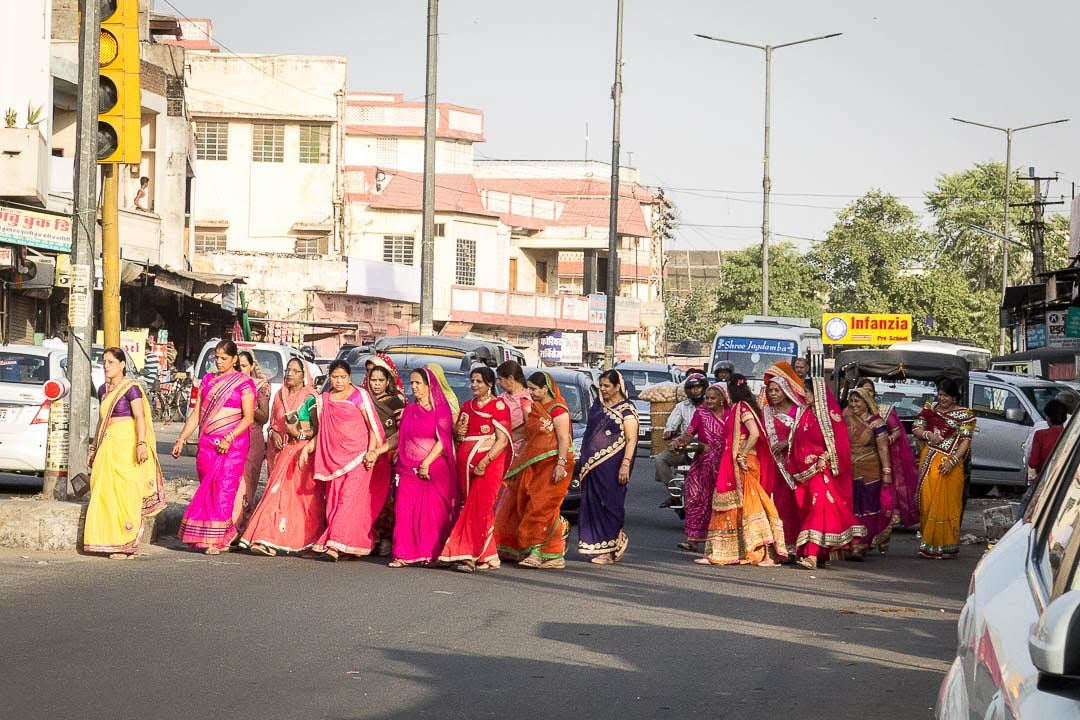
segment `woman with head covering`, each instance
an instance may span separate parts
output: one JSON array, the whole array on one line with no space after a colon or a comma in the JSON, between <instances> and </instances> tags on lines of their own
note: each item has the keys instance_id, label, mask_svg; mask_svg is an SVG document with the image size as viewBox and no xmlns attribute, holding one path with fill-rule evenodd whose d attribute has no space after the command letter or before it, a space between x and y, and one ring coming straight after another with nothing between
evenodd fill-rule
<instances>
[{"instance_id":1,"label":"woman with head covering","mask_svg":"<svg viewBox=\"0 0 1080 720\"><path fill-rule=\"evenodd\" d=\"M853 539L850 560L863 560L868 549L877 547L883 554L887 549L891 533L891 512L885 512L882 500L884 489L892 484L892 472L888 443L888 428L878 414L873 392L859 386L848 395L848 405L843 414L850 442L853 473L853 511L857 522L868 530L866 536Z\"/></svg>"},{"instance_id":2,"label":"woman with head covering","mask_svg":"<svg viewBox=\"0 0 1080 720\"><path fill-rule=\"evenodd\" d=\"M764 372L765 393L765 403L762 409L763 419L762 423L769 450L777 472L764 475L761 484L772 500L783 523L785 544L789 560L794 560L799 529L799 511L795 496L795 482L786 467L791 451L791 435L795 426L797 413L806 403L803 390L803 383L788 362L782 360L769 368Z\"/></svg>"},{"instance_id":3,"label":"woman with head covering","mask_svg":"<svg viewBox=\"0 0 1080 720\"><path fill-rule=\"evenodd\" d=\"M457 477L453 434L454 414L448 399L452 393L447 385L440 382L433 365L411 371L410 380L414 401L405 407L400 423L396 464L399 480L395 501L395 520L393 532L393 559L389 565L396 568L414 564L430 564L437 559L455 521L460 503L460 488Z\"/></svg>"},{"instance_id":4,"label":"woman with head covering","mask_svg":"<svg viewBox=\"0 0 1080 720\"><path fill-rule=\"evenodd\" d=\"M524 567L548 569L565 567L566 538L569 534L569 525L559 512L569 486L573 466L571 421L569 409L557 385L548 373L537 372L528 377L527 386L531 394L530 410L524 425L524 446L505 476L506 487L496 512L494 536L499 555Z\"/></svg>"},{"instance_id":5,"label":"woman with head covering","mask_svg":"<svg viewBox=\"0 0 1080 720\"><path fill-rule=\"evenodd\" d=\"M383 426L385 440L381 445L368 453L364 461L372 463L372 488L387 487L386 500L376 522L375 531L377 538L377 554L381 556L389 555L391 551L394 513L393 457L398 445L399 422L405 406L405 400L401 380L394 362L388 355L381 354L370 360L364 385L370 394Z\"/></svg>"},{"instance_id":6,"label":"woman with head covering","mask_svg":"<svg viewBox=\"0 0 1080 720\"><path fill-rule=\"evenodd\" d=\"M593 564L611 564L621 560L628 546L628 537L625 531L625 499L636 453L638 437L638 416L633 403L628 399L624 381L618 370L610 368L599 376L600 397L590 409L581 451L580 476L582 495L579 517L579 552L590 557Z\"/></svg>"},{"instance_id":7,"label":"woman with head covering","mask_svg":"<svg viewBox=\"0 0 1080 720\"><path fill-rule=\"evenodd\" d=\"M286 366L285 381L272 406L271 417L270 445L274 450L266 488L240 539L240 546L261 554L273 556L280 552L299 553L311 549L326 528L325 483L315 482L313 464L307 460L314 447L312 413L317 394L306 376L304 364L299 358L292 358Z\"/></svg>"},{"instance_id":8,"label":"woman with head covering","mask_svg":"<svg viewBox=\"0 0 1080 720\"><path fill-rule=\"evenodd\" d=\"M495 374L488 366L476 366L469 373L474 397L464 403L455 425L455 438L457 442L457 465L464 505L439 558L440 562L454 563L454 569L463 572L499 568L499 559L493 536L495 500L502 483L506 468L513 459L510 412L507 401L494 395Z\"/></svg>"},{"instance_id":9,"label":"woman with head covering","mask_svg":"<svg viewBox=\"0 0 1080 720\"><path fill-rule=\"evenodd\" d=\"M892 501L883 500L887 509L891 505L892 523L909 527L917 524L919 520L917 497L918 479L918 472L914 454L905 429L898 417L895 408L890 405L877 402L876 388L872 379L864 378L858 384L859 388L865 389L873 395L880 416L889 430L888 437L890 460L889 466L892 470L892 486L882 488L883 496Z\"/></svg>"},{"instance_id":10,"label":"woman with head covering","mask_svg":"<svg viewBox=\"0 0 1080 720\"><path fill-rule=\"evenodd\" d=\"M728 424L727 394L718 384L709 386L705 393L703 404L697 407L686 430L669 444L675 449L684 449L695 435L701 444L701 449L694 458L683 483L684 525L686 540L678 544L678 548L692 552L700 552L699 544L706 541L711 517L713 492L730 430Z\"/></svg>"},{"instance_id":11,"label":"woman with head covering","mask_svg":"<svg viewBox=\"0 0 1080 720\"><path fill-rule=\"evenodd\" d=\"M237 494L234 511L234 523L242 530L248 515L254 507L254 501L262 469L267 453L267 449L263 429L269 417L271 388L257 360L252 352L245 350L239 352L238 358L240 371L254 381L256 389L256 404L253 424L249 430L249 448L240 490Z\"/></svg>"},{"instance_id":12,"label":"woman with head covering","mask_svg":"<svg viewBox=\"0 0 1080 720\"><path fill-rule=\"evenodd\" d=\"M920 511L920 534L919 555L925 558L938 559L955 558L959 551L960 526L963 510L964 464L976 428L976 419L971 410L958 404L961 393L959 384L949 377L938 382L937 402L926 406L917 417L913 426L913 434L925 443L920 458L918 499Z\"/></svg>"}]
</instances>

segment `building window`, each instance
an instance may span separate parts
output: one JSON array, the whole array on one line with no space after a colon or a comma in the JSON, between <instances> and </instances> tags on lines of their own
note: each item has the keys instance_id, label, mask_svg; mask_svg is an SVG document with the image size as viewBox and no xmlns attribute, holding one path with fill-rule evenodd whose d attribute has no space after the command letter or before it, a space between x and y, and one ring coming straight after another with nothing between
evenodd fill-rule
<instances>
[{"instance_id":1,"label":"building window","mask_svg":"<svg viewBox=\"0 0 1080 720\"><path fill-rule=\"evenodd\" d=\"M381 167L398 168L398 138L377 137L375 141L376 151L376 165Z\"/></svg>"},{"instance_id":2,"label":"building window","mask_svg":"<svg viewBox=\"0 0 1080 720\"><path fill-rule=\"evenodd\" d=\"M328 254L329 248L329 235L297 236L295 243L295 254L298 256L324 256Z\"/></svg>"},{"instance_id":3,"label":"building window","mask_svg":"<svg viewBox=\"0 0 1080 720\"><path fill-rule=\"evenodd\" d=\"M202 231L196 230L195 235L195 250L196 254L204 254L226 252L226 233L221 231Z\"/></svg>"},{"instance_id":4,"label":"building window","mask_svg":"<svg viewBox=\"0 0 1080 720\"><path fill-rule=\"evenodd\" d=\"M329 142L330 138L330 127L323 125L300 125L299 130L299 162L309 164L325 164L330 162Z\"/></svg>"},{"instance_id":5,"label":"building window","mask_svg":"<svg viewBox=\"0 0 1080 720\"><path fill-rule=\"evenodd\" d=\"M462 239L458 239L456 249L456 284L461 285L475 286L476 282L476 243L474 240Z\"/></svg>"},{"instance_id":6,"label":"building window","mask_svg":"<svg viewBox=\"0 0 1080 720\"><path fill-rule=\"evenodd\" d=\"M269 162L280 163L284 161L284 125L278 124L253 124L252 160L256 162Z\"/></svg>"},{"instance_id":7,"label":"building window","mask_svg":"<svg viewBox=\"0 0 1080 720\"><path fill-rule=\"evenodd\" d=\"M394 236L388 235L383 237L383 261L408 265L414 265L414 250L415 242L413 237L409 236Z\"/></svg>"},{"instance_id":8,"label":"building window","mask_svg":"<svg viewBox=\"0 0 1080 720\"><path fill-rule=\"evenodd\" d=\"M196 138L197 160L219 160L223 161L228 159L228 122L196 121Z\"/></svg>"},{"instance_id":9,"label":"building window","mask_svg":"<svg viewBox=\"0 0 1080 720\"><path fill-rule=\"evenodd\" d=\"M445 223L435 223L434 228L434 237L442 238L445 237L445 230L446 226Z\"/></svg>"}]
</instances>

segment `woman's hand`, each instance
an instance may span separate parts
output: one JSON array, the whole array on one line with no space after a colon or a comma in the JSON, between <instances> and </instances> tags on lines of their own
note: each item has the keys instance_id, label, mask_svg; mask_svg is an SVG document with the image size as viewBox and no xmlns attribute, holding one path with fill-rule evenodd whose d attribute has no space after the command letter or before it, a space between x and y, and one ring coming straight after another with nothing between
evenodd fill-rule
<instances>
[{"instance_id":1,"label":"woman's hand","mask_svg":"<svg viewBox=\"0 0 1080 720\"><path fill-rule=\"evenodd\" d=\"M779 440L771 446L772 450L777 453L781 453L787 451L789 444L787 441Z\"/></svg>"},{"instance_id":2,"label":"woman's hand","mask_svg":"<svg viewBox=\"0 0 1080 720\"><path fill-rule=\"evenodd\" d=\"M418 478L423 479L430 479L430 473L429 466L422 464L416 470Z\"/></svg>"},{"instance_id":3,"label":"woman's hand","mask_svg":"<svg viewBox=\"0 0 1080 720\"><path fill-rule=\"evenodd\" d=\"M739 455L736 459L737 464L740 469L745 472L749 469L745 456Z\"/></svg>"},{"instance_id":4,"label":"woman's hand","mask_svg":"<svg viewBox=\"0 0 1080 720\"><path fill-rule=\"evenodd\" d=\"M468 418L465 413L461 413L459 416L454 428L455 437L460 440L466 436L468 429Z\"/></svg>"},{"instance_id":5,"label":"woman's hand","mask_svg":"<svg viewBox=\"0 0 1080 720\"><path fill-rule=\"evenodd\" d=\"M284 435L275 430L271 430L272 435L275 448L280 451L285 447L286 443L286 439Z\"/></svg>"},{"instance_id":6,"label":"woman's hand","mask_svg":"<svg viewBox=\"0 0 1080 720\"><path fill-rule=\"evenodd\" d=\"M232 440L227 434L217 442L216 447L218 453L223 455L228 453L231 446Z\"/></svg>"},{"instance_id":7,"label":"woman's hand","mask_svg":"<svg viewBox=\"0 0 1080 720\"><path fill-rule=\"evenodd\" d=\"M623 485L628 484L630 479L630 461L623 461L620 467L618 477L618 482Z\"/></svg>"},{"instance_id":8,"label":"woman's hand","mask_svg":"<svg viewBox=\"0 0 1080 720\"><path fill-rule=\"evenodd\" d=\"M473 474L478 476L483 475L486 471L490 462L486 456L474 466Z\"/></svg>"},{"instance_id":9,"label":"woman's hand","mask_svg":"<svg viewBox=\"0 0 1080 720\"><path fill-rule=\"evenodd\" d=\"M137 442L136 451L136 462L141 465L146 462L149 458L148 445L143 441Z\"/></svg>"},{"instance_id":10,"label":"woman's hand","mask_svg":"<svg viewBox=\"0 0 1080 720\"><path fill-rule=\"evenodd\" d=\"M364 457L364 464L366 469L370 470L378 460L379 454L373 450L369 450Z\"/></svg>"},{"instance_id":11,"label":"woman's hand","mask_svg":"<svg viewBox=\"0 0 1080 720\"><path fill-rule=\"evenodd\" d=\"M566 467L561 465L557 465L553 472L552 481L553 484L557 484L566 478L567 472Z\"/></svg>"},{"instance_id":12,"label":"woman's hand","mask_svg":"<svg viewBox=\"0 0 1080 720\"><path fill-rule=\"evenodd\" d=\"M173 458L177 459L181 456L184 444L183 438L178 438L175 443L171 451L171 454Z\"/></svg>"}]
</instances>

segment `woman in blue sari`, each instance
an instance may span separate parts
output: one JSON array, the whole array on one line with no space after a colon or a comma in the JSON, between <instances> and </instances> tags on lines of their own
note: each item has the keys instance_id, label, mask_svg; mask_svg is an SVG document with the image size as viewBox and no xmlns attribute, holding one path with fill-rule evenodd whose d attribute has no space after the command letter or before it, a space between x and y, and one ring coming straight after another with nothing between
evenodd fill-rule
<instances>
[{"instance_id":1,"label":"woman in blue sari","mask_svg":"<svg viewBox=\"0 0 1080 720\"><path fill-rule=\"evenodd\" d=\"M628 545L628 538L624 529L626 491L632 470L638 439L638 417L633 403L628 399L621 374L612 368L601 374L599 382L600 396L590 410L581 453L580 477L582 496L579 518L579 552L590 557L593 564L611 564L622 559Z\"/></svg>"}]
</instances>

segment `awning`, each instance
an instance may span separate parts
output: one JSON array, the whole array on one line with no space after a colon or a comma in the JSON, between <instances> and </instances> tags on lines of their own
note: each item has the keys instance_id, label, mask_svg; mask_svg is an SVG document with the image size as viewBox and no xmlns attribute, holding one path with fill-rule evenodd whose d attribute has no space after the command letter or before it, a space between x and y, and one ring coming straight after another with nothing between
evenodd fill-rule
<instances>
[{"instance_id":1,"label":"awning","mask_svg":"<svg viewBox=\"0 0 1080 720\"><path fill-rule=\"evenodd\" d=\"M321 233L330 233L333 229L333 225L331 219L318 222L297 222L292 225L290 229L290 234L300 234L307 235Z\"/></svg>"},{"instance_id":2,"label":"awning","mask_svg":"<svg viewBox=\"0 0 1080 720\"><path fill-rule=\"evenodd\" d=\"M178 294L194 297L198 295L220 295L226 286L245 283L244 278L228 274L205 273L174 269L168 269L155 265L147 267L147 273L153 276L152 285Z\"/></svg>"}]
</instances>

